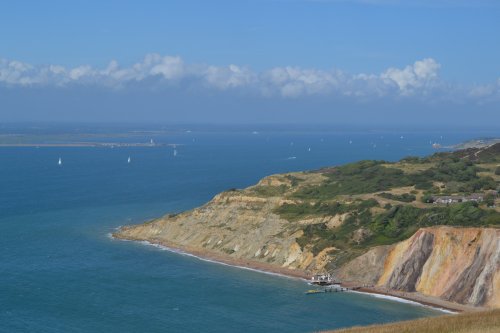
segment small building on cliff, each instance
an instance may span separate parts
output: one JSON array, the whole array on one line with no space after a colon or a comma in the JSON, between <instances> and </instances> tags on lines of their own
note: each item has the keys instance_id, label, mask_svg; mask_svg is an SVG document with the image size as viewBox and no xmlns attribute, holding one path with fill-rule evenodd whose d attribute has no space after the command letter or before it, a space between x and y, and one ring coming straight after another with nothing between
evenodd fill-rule
<instances>
[{"instance_id":1,"label":"small building on cliff","mask_svg":"<svg viewBox=\"0 0 500 333\"><path fill-rule=\"evenodd\" d=\"M484 194L480 193L473 193L475 194L467 195L443 196L433 196L431 201L435 204L448 204L464 202L482 202L484 199Z\"/></svg>"}]
</instances>

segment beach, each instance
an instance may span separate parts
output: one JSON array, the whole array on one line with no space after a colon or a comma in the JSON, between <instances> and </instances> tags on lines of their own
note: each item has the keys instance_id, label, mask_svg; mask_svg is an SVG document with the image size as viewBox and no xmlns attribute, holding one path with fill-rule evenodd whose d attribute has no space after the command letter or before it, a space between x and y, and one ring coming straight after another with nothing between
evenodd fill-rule
<instances>
[{"instance_id":1,"label":"beach","mask_svg":"<svg viewBox=\"0 0 500 333\"><path fill-rule=\"evenodd\" d=\"M253 260L247 260L239 259L211 251L182 246L170 242L160 241L149 241L128 239L121 237L118 233L110 234L110 238L128 241L136 241L149 246L153 246L183 255L191 256L205 261L256 271L267 274L279 275L284 277L300 279L307 283L311 277L311 273L298 269L290 269L260 262ZM484 307L477 307L451 302L434 297L425 295L415 292L404 292L376 286L368 286L352 281L341 281L341 286L349 289L349 292L354 292L367 294L399 302L413 303L417 305L427 306L446 313L469 312L488 310Z\"/></svg>"}]
</instances>

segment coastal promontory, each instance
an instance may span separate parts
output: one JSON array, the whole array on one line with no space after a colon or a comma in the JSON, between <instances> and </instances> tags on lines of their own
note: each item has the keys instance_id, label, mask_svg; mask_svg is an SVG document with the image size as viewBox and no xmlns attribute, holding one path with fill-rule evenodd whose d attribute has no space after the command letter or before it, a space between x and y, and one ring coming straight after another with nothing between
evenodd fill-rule
<instances>
[{"instance_id":1,"label":"coastal promontory","mask_svg":"<svg viewBox=\"0 0 500 333\"><path fill-rule=\"evenodd\" d=\"M146 241L232 264L303 277L320 272L330 271L343 282L377 291L414 299L425 297L471 307L500 307L500 213L498 193L500 182L500 142L484 147L437 153L428 157L410 157L394 162L368 160L311 171L272 175L245 189L232 189L219 194L203 206L177 214L170 214L143 224L123 227L113 235L117 238L131 240Z\"/></svg>"}]
</instances>

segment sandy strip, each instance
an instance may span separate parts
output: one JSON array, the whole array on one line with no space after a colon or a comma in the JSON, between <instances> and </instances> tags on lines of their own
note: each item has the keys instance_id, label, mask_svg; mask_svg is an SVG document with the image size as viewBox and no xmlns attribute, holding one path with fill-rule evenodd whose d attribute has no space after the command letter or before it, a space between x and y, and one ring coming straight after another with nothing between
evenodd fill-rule
<instances>
[{"instance_id":1,"label":"sandy strip","mask_svg":"<svg viewBox=\"0 0 500 333\"><path fill-rule=\"evenodd\" d=\"M192 256L198 259L226 265L285 277L302 279L308 281L312 275L302 270L296 269L291 269L252 260L235 258L222 254L210 251L181 246L167 242L158 240L153 240L147 241L140 239L130 239L121 237L118 233L113 233L109 237L126 241L136 241L151 246L155 246L179 254ZM356 288L356 292L375 295L390 296L385 299L402 302L410 301L448 313L464 312L483 311L487 308L460 304L443 300L436 297L422 295L416 292L403 292L380 287L372 286L367 287L355 282L346 281L341 283L342 286L348 288Z\"/></svg>"}]
</instances>

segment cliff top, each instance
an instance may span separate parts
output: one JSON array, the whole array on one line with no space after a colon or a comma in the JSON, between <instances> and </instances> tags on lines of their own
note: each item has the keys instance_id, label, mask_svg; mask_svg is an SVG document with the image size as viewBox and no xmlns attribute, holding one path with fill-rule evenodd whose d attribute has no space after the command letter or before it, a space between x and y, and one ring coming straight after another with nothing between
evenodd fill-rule
<instances>
[{"instance_id":1,"label":"cliff top","mask_svg":"<svg viewBox=\"0 0 500 333\"><path fill-rule=\"evenodd\" d=\"M279 203L274 210L280 217L301 228L304 234L296 240L303 247L312 247L312 251L316 254L329 247L347 250L345 261L373 246L391 244L409 237L419 228L440 225L477 227L496 227L500 225L500 202L497 194L500 189L500 142L488 146L435 154L427 157L408 157L396 162L368 160L311 171L273 175L263 179L256 185L243 190L233 190L223 193L221 197L239 198L243 200L273 199Z\"/></svg>"}]
</instances>

